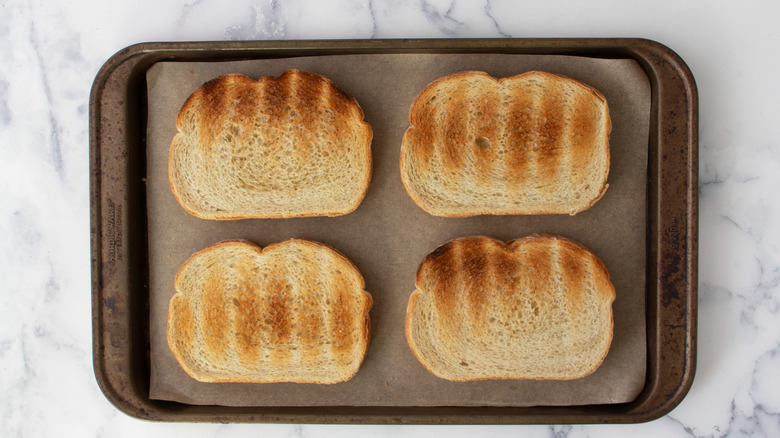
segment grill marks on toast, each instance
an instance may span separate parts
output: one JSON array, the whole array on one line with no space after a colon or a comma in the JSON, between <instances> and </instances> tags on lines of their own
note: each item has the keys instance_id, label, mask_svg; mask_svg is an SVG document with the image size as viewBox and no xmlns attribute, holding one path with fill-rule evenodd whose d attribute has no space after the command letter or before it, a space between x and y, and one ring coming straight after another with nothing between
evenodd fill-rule
<instances>
[{"instance_id":1,"label":"grill marks on toast","mask_svg":"<svg viewBox=\"0 0 780 438\"><path fill-rule=\"evenodd\" d=\"M299 360L311 360L322 355L324 351L323 333L330 333L327 319L322 316L321 309L327 307L326 301L327 295L324 291L327 285L334 288L330 270L331 260L319 252L306 260L307 268L294 257L287 256L286 265L304 270L305 274L299 275L299 281L294 283L293 295L299 298L293 309L293 325L295 336L302 348L295 350ZM314 294L307 291L318 291Z\"/></svg>"},{"instance_id":2,"label":"grill marks on toast","mask_svg":"<svg viewBox=\"0 0 780 438\"><path fill-rule=\"evenodd\" d=\"M258 289L258 284L255 279L242 276L234 296L231 301L233 305L233 331L236 337L234 347L241 365L247 368L252 368L267 355L267 350L263 347L265 343L263 327L263 319L264 315L261 298Z\"/></svg>"},{"instance_id":3,"label":"grill marks on toast","mask_svg":"<svg viewBox=\"0 0 780 438\"><path fill-rule=\"evenodd\" d=\"M441 142L434 145L440 149L440 156L442 160L443 167L453 174L461 169L466 153L464 141L469 131L469 108L468 95L469 87L467 83L455 83L448 92L454 95L448 106L450 110L444 114L444 122L441 126L441 132L438 137Z\"/></svg>"},{"instance_id":4,"label":"grill marks on toast","mask_svg":"<svg viewBox=\"0 0 780 438\"><path fill-rule=\"evenodd\" d=\"M330 305L332 308L328 322L334 336L330 343L330 354L337 358L342 358L350 352L352 331L355 326L354 319L354 314L351 308L348 290L349 286L347 282L339 272L338 274L333 276L334 286L335 290Z\"/></svg>"},{"instance_id":5,"label":"grill marks on toast","mask_svg":"<svg viewBox=\"0 0 780 438\"><path fill-rule=\"evenodd\" d=\"M199 309L201 313L200 320L206 322L200 326L205 349L209 357L216 362L221 362L220 359L225 358L225 354L232 327L229 326L228 309L221 279L218 274L210 272L204 279L203 290L201 301L201 305Z\"/></svg>"},{"instance_id":6,"label":"grill marks on toast","mask_svg":"<svg viewBox=\"0 0 780 438\"><path fill-rule=\"evenodd\" d=\"M574 248L568 247L568 241L556 247L556 253L554 257L556 261L556 271L560 273L561 280L558 283L562 285L569 285L581 283L588 285L587 290L592 289L593 277L593 271L590 267L590 260L583 261L575 256ZM568 305L576 307L582 304L583 296L583 289L572 287L566 289L562 295L566 297Z\"/></svg>"},{"instance_id":7,"label":"grill marks on toast","mask_svg":"<svg viewBox=\"0 0 780 438\"><path fill-rule=\"evenodd\" d=\"M605 110L598 105L598 100L588 99L586 94L580 94L573 100L571 117L570 136L572 142L582 144L598 144L600 138L608 137L611 127L611 121L607 116L607 123L595 127L592 120L604 117L602 113ZM588 184L589 173L593 171L594 163L598 163L599 150L597 148L587 149L580 149L571 150L571 160L574 171L573 185L583 185Z\"/></svg>"},{"instance_id":8,"label":"grill marks on toast","mask_svg":"<svg viewBox=\"0 0 780 438\"><path fill-rule=\"evenodd\" d=\"M456 381L495 379L570 379L582 377L595 371L607 354L612 337L612 320L611 305L616 296L605 267L592 253L576 242L558 236L533 235L505 243L486 237L478 236L456 239L439 247L421 262L416 278L417 289L410 298L406 323L406 335L411 349L424 366L437 376Z\"/></svg>"},{"instance_id":9,"label":"grill marks on toast","mask_svg":"<svg viewBox=\"0 0 780 438\"><path fill-rule=\"evenodd\" d=\"M212 144L214 139L220 134L222 125L227 113L229 105L232 100L220 96L232 95L233 84L244 82L242 77L231 75L229 80L220 80L216 78L205 83L202 88L196 89L195 93L185 102L184 107L187 111L181 112L196 119L195 123L199 128L200 139L199 144L206 147ZM201 102L204 106L203 111L196 111L192 108L197 102Z\"/></svg>"},{"instance_id":10,"label":"grill marks on toast","mask_svg":"<svg viewBox=\"0 0 780 438\"><path fill-rule=\"evenodd\" d=\"M500 90L494 87L485 88L484 92L478 92L479 87L471 87L471 91L468 95L470 112L470 127L469 132L465 139L464 150L472 157L470 165L473 170L469 173L474 175L474 185L482 191L487 187L495 187L497 183L501 185L500 178L503 150L501 146L503 140L501 135L502 117L503 109L500 104L502 100ZM494 81L488 77L487 81Z\"/></svg>"},{"instance_id":11,"label":"grill marks on toast","mask_svg":"<svg viewBox=\"0 0 780 438\"><path fill-rule=\"evenodd\" d=\"M177 351L196 350L197 346L195 339L199 336L199 332L194 315L192 302L181 296L175 296L171 299L169 313L177 314L177 318L168 320L167 332L174 332L178 335L173 339L169 337L168 341L172 350ZM196 368L196 361L189 357L181 362L186 370Z\"/></svg>"},{"instance_id":12,"label":"grill marks on toast","mask_svg":"<svg viewBox=\"0 0 780 438\"><path fill-rule=\"evenodd\" d=\"M232 169L232 174L236 176L243 190L250 190L262 187L261 181L257 174L254 162L254 153L252 145L259 140L254 135L254 127L262 123L266 116L256 114L255 109L256 102L263 100L264 90L258 87L248 78L242 77L236 80L242 84L237 87L233 87L222 96L232 102L230 119L221 122L224 140L228 145L226 152L230 154L230 162ZM213 162L211 166L219 166L218 162Z\"/></svg>"},{"instance_id":13,"label":"grill marks on toast","mask_svg":"<svg viewBox=\"0 0 780 438\"><path fill-rule=\"evenodd\" d=\"M537 131L537 127L535 114L538 112L536 95L531 93L519 93L513 91L517 86L507 85L505 90L506 126L507 135L506 140L507 147L504 156L504 176L507 180L507 187L519 186L530 180L534 179L531 175L533 171L532 147L528 147L533 143Z\"/></svg>"},{"instance_id":14,"label":"grill marks on toast","mask_svg":"<svg viewBox=\"0 0 780 438\"><path fill-rule=\"evenodd\" d=\"M547 89L541 85L537 85L532 81L533 87L537 92L536 96L538 109L536 124L537 135L535 139L529 146L532 152L531 159L535 166L535 174L536 180L531 191L536 197L543 199L555 199L558 192L564 187L568 188L562 175L570 170L562 166L562 156L564 149L563 143L567 140L562 136L565 123L561 114L565 109L565 104L558 93Z\"/></svg>"},{"instance_id":15,"label":"grill marks on toast","mask_svg":"<svg viewBox=\"0 0 780 438\"><path fill-rule=\"evenodd\" d=\"M291 342L292 337L299 334L293 333L294 319L292 291L292 286L285 281L274 278L264 285L267 297L264 303L264 330L267 340L265 345L274 347L270 359L277 364L285 364L290 361L291 351L287 347Z\"/></svg>"},{"instance_id":16,"label":"grill marks on toast","mask_svg":"<svg viewBox=\"0 0 780 438\"><path fill-rule=\"evenodd\" d=\"M184 264L177 275L176 284L177 294L171 299L168 332L169 345L184 369L194 378L204 381L239 381L254 382L293 381L319 383L333 383L350 379L361 364L370 336L368 314L372 304L371 296L365 291L362 277L347 259L324 245L298 239L292 239L263 249L245 241L227 241L198 252Z\"/></svg>"},{"instance_id":17,"label":"grill marks on toast","mask_svg":"<svg viewBox=\"0 0 780 438\"><path fill-rule=\"evenodd\" d=\"M428 94L423 94L419 102L419 107L413 107L409 117L411 126L430 126L434 129L424 130L409 130L407 134L415 138L411 141L420 146L419 154L423 158L419 164L420 171L429 171L434 162L439 160L435 146L441 142L438 137L442 130L438 127L440 123L439 118L444 116L434 110L437 103L438 96L434 94Z\"/></svg>"},{"instance_id":18,"label":"grill marks on toast","mask_svg":"<svg viewBox=\"0 0 780 438\"><path fill-rule=\"evenodd\" d=\"M417 271L417 278L418 288L430 289L441 291L434 302L436 314L446 321L446 325L453 325L461 319L458 313L461 301L459 283L460 285L459 273L461 272L460 265L462 260L458 255L460 251L454 247L460 244L452 240L438 248L424 259Z\"/></svg>"}]
</instances>

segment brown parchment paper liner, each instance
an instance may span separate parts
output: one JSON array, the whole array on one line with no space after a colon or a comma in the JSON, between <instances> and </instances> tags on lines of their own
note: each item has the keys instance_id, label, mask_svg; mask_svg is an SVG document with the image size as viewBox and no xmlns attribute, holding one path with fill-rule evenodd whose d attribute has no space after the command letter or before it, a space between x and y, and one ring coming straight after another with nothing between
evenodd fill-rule
<instances>
[{"instance_id":1,"label":"brown parchment paper liner","mask_svg":"<svg viewBox=\"0 0 780 438\"><path fill-rule=\"evenodd\" d=\"M229 62L161 62L148 70L147 200L150 265L150 397L187 403L240 406L515 406L619 403L633 400L644 387L646 369L645 316L645 239L648 136L650 113L650 85L646 75L635 61L562 56L487 54L395 54L306 57ZM481 70L499 78L537 69L565 75L595 87L607 97L612 119L610 186L604 197L590 209L577 215L511 216L484 216L456 219L432 217L416 206L404 190L399 173L400 144L408 123L408 109L414 98L428 83L443 75L464 70ZM413 292L416 268L424 256L446 241L466 235L486 235L505 240L539 232L559 234L581 242L597 254L608 268L617 293L614 308L614 336L610 352L601 367L589 377L571 381L490 381L457 383L440 379L427 372L412 354L405 340L404 321L408 297ZM342 217L227 221L205 221L189 215L175 200L167 179L168 148L176 131L175 122L178 110L195 87L221 74L236 72L254 77L277 76L290 67L321 73L358 100L373 131L373 179L365 199L356 211ZM348 382L331 385L283 383L269 384L200 383L189 377L181 368L166 344L166 320L176 271L191 254L223 239L244 238L264 246L295 236L327 243L351 259L361 271L375 303L371 312L372 340L360 371Z\"/></svg>"}]
</instances>

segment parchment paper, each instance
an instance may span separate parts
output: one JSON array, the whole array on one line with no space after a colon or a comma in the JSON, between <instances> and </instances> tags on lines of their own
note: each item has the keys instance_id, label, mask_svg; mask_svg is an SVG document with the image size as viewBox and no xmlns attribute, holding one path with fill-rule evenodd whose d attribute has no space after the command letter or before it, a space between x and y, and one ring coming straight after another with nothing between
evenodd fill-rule
<instances>
[{"instance_id":1,"label":"parchment paper","mask_svg":"<svg viewBox=\"0 0 780 438\"><path fill-rule=\"evenodd\" d=\"M160 62L148 70L147 197L150 263L150 397L187 403L239 406L488 406L572 405L628 402L635 399L644 386L646 367L645 315L645 237L648 135L650 115L650 85L646 75L635 61L562 56L486 54L398 54L307 57L231 62ZM532 70L543 70L572 77L599 89L608 99L612 120L610 186L604 197L589 210L576 215L514 216L486 216L458 219L432 217L415 205L402 186L398 163L402 136L408 125L408 111L413 98L429 83L442 75L465 70L482 70L500 78ZM408 297L414 289L414 274L421 259L441 244L453 238L470 235L488 235L504 241L539 232L559 234L581 242L597 254L609 270L617 295L614 305L614 337L609 354L600 368L587 378L570 381L490 381L459 383L442 380L427 372L411 353L404 336L404 320ZM290 67L321 73L358 100L373 131L373 179L365 199L355 212L341 217L228 221L207 221L190 216L174 199L167 178L168 147L176 132L175 121L179 108L196 86L224 73L237 72L254 77L277 76ZM185 374L166 344L166 319L176 271L193 252L224 239L246 238L263 246L294 236L325 242L350 258L361 271L373 299L371 343L361 369L351 381L332 385L199 383Z\"/></svg>"}]
</instances>

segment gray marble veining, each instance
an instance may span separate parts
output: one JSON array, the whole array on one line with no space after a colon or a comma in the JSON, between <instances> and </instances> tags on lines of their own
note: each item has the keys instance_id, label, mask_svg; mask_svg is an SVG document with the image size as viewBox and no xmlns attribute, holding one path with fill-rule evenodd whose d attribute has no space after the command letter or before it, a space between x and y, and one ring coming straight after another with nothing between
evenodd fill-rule
<instances>
[{"instance_id":1,"label":"gray marble veining","mask_svg":"<svg viewBox=\"0 0 780 438\"><path fill-rule=\"evenodd\" d=\"M289 437L338 436L494 436L578 437L643 436L693 437L780 436L780 195L780 83L777 79L780 4L766 0L749 4L660 1L639 3L635 8L614 0L545 2L522 4L506 0L427 0L411 2L388 0L318 2L314 0L242 0L228 4L212 0L182 2L81 0L70 2L11 0L0 3L0 319L0 436L159 436L180 435L214 437L255 435ZM698 366L693 388L680 405L665 417L644 425L604 425L477 427L159 424L137 421L118 412L100 392L92 371L89 251L88 104L91 83L103 62L123 47L137 42L166 40L448 37L581 37L586 36L645 37L669 45L685 59L697 79L701 106Z\"/></svg>"}]
</instances>

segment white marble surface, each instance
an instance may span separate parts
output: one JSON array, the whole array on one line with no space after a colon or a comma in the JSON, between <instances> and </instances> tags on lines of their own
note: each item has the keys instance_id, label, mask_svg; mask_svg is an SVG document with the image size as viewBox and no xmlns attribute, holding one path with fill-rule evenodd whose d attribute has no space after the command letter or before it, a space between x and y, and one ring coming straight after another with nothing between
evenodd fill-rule
<instances>
[{"instance_id":1,"label":"white marble surface","mask_svg":"<svg viewBox=\"0 0 780 438\"><path fill-rule=\"evenodd\" d=\"M774 1L722 2L663 0L630 3L616 0L523 2L505 0L357 1L240 1L194 0L189 2L80 0L57 2L37 0L0 1L0 393L0 436L76 436L147 437L186 434L193 437L262 436L480 436L591 437L602 436L671 437L780 436L780 196L780 89L778 56L780 4ZM698 366L694 384L685 400L666 417L638 425L433 427L425 426L218 425L162 424L135 420L117 411L102 395L93 376L91 357L88 150L88 97L93 78L105 60L124 46L146 41L264 39L442 37L584 37L589 36L649 37L671 47L687 62L697 79L700 99L700 253Z\"/></svg>"}]
</instances>

